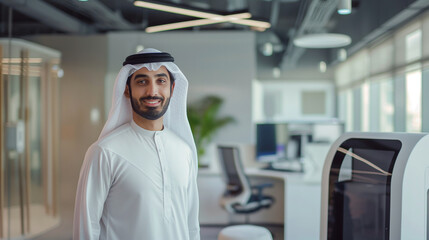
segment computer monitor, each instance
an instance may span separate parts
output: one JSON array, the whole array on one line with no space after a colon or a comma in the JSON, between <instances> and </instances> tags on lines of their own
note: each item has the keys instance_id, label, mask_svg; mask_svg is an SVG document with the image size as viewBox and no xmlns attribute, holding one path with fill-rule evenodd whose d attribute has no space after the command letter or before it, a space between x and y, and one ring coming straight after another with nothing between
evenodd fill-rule
<instances>
[{"instance_id":1,"label":"computer monitor","mask_svg":"<svg viewBox=\"0 0 429 240\"><path fill-rule=\"evenodd\" d=\"M276 161L284 155L285 150L287 142L286 143L286 138L288 135L287 128L287 124L277 124L266 123L262 124L256 124L256 155L257 161L262 162L271 162Z\"/></svg>"},{"instance_id":2,"label":"computer monitor","mask_svg":"<svg viewBox=\"0 0 429 240\"><path fill-rule=\"evenodd\" d=\"M279 161L290 160L296 160L302 158L302 148L303 144L302 142L307 135L301 132L293 130L293 125L286 123L261 123L256 125L256 157L258 162L267 162L267 163Z\"/></svg>"}]
</instances>

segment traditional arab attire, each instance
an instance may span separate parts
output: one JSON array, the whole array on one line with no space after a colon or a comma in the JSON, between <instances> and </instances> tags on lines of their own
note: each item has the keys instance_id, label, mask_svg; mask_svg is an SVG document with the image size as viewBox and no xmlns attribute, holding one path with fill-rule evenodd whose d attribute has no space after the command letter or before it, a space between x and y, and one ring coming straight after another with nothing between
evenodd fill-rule
<instances>
[{"instance_id":1,"label":"traditional arab attire","mask_svg":"<svg viewBox=\"0 0 429 240\"><path fill-rule=\"evenodd\" d=\"M197 169L197 157L195 145L186 113L188 81L178 67L173 63L174 59L169 54L153 49L146 49L138 53L127 57L116 79L114 87L112 105L108 119L98 139L87 151L82 167L77 190L75 207L73 239L150 240L160 239L189 240L199 239L198 205L198 192L196 183ZM175 88L163 120L164 128L160 131L150 131L140 127L132 119L132 107L130 101L124 94L127 78L140 68L146 68L150 71L157 71L161 66L165 66L175 79Z\"/></svg>"}]
</instances>

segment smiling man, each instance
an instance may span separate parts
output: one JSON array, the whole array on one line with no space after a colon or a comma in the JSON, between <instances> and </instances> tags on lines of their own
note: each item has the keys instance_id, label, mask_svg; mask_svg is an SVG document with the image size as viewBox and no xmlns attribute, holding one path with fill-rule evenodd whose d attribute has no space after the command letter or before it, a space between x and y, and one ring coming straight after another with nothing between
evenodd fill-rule
<instances>
[{"instance_id":1,"label":"smiling man","mask_svg":"<svg viewBox=\"0 0 429 240\"><path fill-rule=\"evenodd\" d=\"M197 166L196 149L186 115L186 99L188 84L187 79L173 62L171 55L154 49L146 49L136 54L127 57L115 83L112 105L108 119L98 139L87 151L80 175L76 197L73 239L146 240L159 239L190 240L199 239L198 205L198 194L196 182Z\"/></svg>"},{"instance_id":2,"label":"smiling man","mask_svg":"<svg viewBox=\"0 0 429 240\"><path fill-rule=\"evenodd\" d=\"M138 125L147 126L143 128L151 130L161 130L163 125L162 117L165 113L167 111L172 93L175 85L174 78L169 73L167 69L162 65L157 71L150 71L146 68L141 68L128 78L125 92L125 96L131 100L131 104L133 111L133 117L134 121L138 122Z\"/></svg>"}]
</instances>

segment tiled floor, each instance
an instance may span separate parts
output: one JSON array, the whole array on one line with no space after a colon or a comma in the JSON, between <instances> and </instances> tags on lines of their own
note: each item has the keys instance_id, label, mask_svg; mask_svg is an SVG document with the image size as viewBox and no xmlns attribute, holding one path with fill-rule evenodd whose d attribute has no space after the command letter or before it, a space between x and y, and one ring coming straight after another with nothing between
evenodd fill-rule
<instances>
[{"instance_id":1,"label":"tiled floor","mask_svg":"<svg viewBox=\"0 0 429 240\"><path fill-rule=\"evenodd\" d=\"M30 228L26 230L30 232L26 234L27 238L31 238L56 227L60 225L60 218L49 215L46 212L45 206L41 204L30 204L29 207L30 214L29 215L29 219L25 218L25 224L29 224ZM9 208L4 208L3 218L4 228L4 236L7 236L12 239L21 237L21 212L19 206L13 206ZM9 228L8 223L11 223ZM26 221L29 220L29 222Z\"/></svg>"},{"instance_id":2,"label":"tiled floor","mask_svg":"<svg viewBox=\"0 0 429 240\"><path fill-rule=\"evenodd\" d=\"M209 225L203 225L205 226L201 226L201 240L217 240L218 233L226 226L222 226L216 225L215 226ZM283 227L278 225L258 225L265 227L270 230L271 234L272 232L273 238L275 240L283 240L284 238L284 234Z\"/></svg>"}]
</instances>

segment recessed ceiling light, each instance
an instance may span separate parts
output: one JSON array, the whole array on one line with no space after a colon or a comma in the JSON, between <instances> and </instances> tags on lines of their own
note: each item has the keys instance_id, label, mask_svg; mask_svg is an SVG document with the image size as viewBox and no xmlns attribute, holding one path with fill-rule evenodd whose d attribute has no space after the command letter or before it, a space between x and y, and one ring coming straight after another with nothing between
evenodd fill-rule
<instances>
[{"instance_id":1,"label":"recessed ceiling light","mask_svg":"<svg viewBox=\"0 0 429 240\"><path fill-rule=\"evenodd\" d=\"M273 70L273 77L275 78L279 78L281 74L281 71L279 67L274 67Z\"/></svg>"},{"instance_id":2,"label":"recessed ceiling light","mask_svg":"<svg viewBox=\"0 0 429 240\"><path fill-rule=\"evenodd\" d=\"M304 48L334 48L346 46L350 44L351 42L351 38L347 35L341 34L326 33L322 34L309 34L305 35L295 38L293 42L296 46Z\"/></svg>"},{"instance_id":3,"label":"recessed ceiling light","mask_svg":"<svg viewBox=\"0 0 429 240\"><path fill-rule=\"evenodd\" d=\"M347 58L347 51L343 48L341 49L339 49L337 53L337 59L340 61L345 61Z\"/></svg>"},{"instance_id":4,"label":"recessed ceiling light","mask_svg":"<svg viewBox=\"0 0 429 240\"><path fill-rule=\"evenodd\" d=\"M352 5L351 0L340 0L338 3L338 8L337 12L342 15L350 14L352 10Z\"/></svg>"},{"instance_id":5,"label":"recessed ceiling light","mask_svg":"<svg viewBox=\"0 0 429 240\"><path fill-rule=\"evenodd\" d=\"M265 56L271 56L273 53L273 44L271 42L267 42L263 44L262 47L262 54Z\"/></svg>"},{"instance_id":6,"label":"recessed ceiling light","mask_svg":"<svg viewBox=\"0 0 429 240\"><path fill-rule=\"evenodd\" d=\"M319 63L319 71L323 73L325 73L327 69L327 65L326 62L322 61Z\"/></svg>"}]
</instances>

